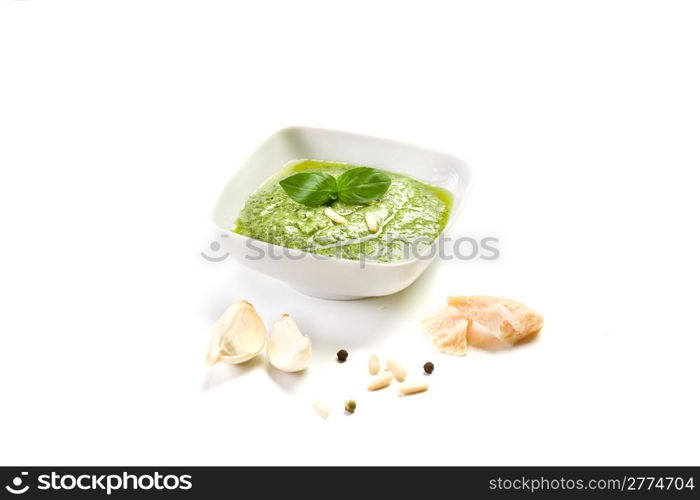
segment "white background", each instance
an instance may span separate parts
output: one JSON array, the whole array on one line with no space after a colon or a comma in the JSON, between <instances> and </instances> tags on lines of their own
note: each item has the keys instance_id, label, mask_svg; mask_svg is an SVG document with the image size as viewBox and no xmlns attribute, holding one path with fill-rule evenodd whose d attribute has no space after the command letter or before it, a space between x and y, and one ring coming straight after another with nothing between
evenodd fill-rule
<instances>
[{"instance_id":1,"label":"white background","mask_svg":"<svg viewBox=\"0 0 700 500\"><path fill-rule=\"evenodd\" d=\"M1 1L0 6L0 208L2 224L0 271L0 464L699 464L699 447L698 202L700 155L700 7L697 2L601 1L569 2L253 1ZM221 187L257 145L277 129L291 125L321 126L397 139L461 156L472 165L478 180L454 233L500 238L502 259L438 262L413 286L397 296L346 303L311 299L229 260L215 265L200 257L212 240L208 215ZM546 325L537 341L497 354L474 350L463 359L434 353L418 326L419 319L437 310L448 294L497 294L526 302L545 316ZM267 368L264 359L243 366L207 368L204 362L210 324L237 297L251 300L268 324L285 311L315 340L315 362L304 376L287 375ZM417 376L427 359L436 365L429 392L409 398L397 398L394 388L368 395L366 361L370 353L401 358ZM320 420L309 406L318 397L333 407L329 420ZM355 416L342 415L342 402L353 397L359 404ZM351 352L348 364L333 363L334 352L343 346Z\"/></svg>"}]
</instances>

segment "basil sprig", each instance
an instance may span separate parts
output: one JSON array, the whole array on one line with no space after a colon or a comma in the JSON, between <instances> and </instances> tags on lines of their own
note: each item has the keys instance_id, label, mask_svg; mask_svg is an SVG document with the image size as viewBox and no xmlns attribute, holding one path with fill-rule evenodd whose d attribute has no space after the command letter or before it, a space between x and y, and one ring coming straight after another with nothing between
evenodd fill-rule
<instances>
[{"instance_id":1,"label":"basil sprig","mask_svg":"<svg viewBox=\"0 0 700 500\"><path fill-rule=\"evenodd\" d=\"M330 174L323 172L303 172L289 176L280 181L280 185L289 197L301 204L311 207L316 207L329 204L337 200L347 204L366 204L383 196L389 188L391 181L390 177L379 170L367 167L358 167L346 171L337 178Z\"/></svg>"},{"instance_id":2,"label":"basil sprig","mask_svg":"<svg viewBox=\"0 0 700 500\"><path fill-rule=\"evenodd\" d=\"M300 203L310 207L317 207L328 203L338 198L337 180L333 175L323 172L303 172L288 177L280 181L281 186L288 196Z\"/></svg>"}]
</instances>

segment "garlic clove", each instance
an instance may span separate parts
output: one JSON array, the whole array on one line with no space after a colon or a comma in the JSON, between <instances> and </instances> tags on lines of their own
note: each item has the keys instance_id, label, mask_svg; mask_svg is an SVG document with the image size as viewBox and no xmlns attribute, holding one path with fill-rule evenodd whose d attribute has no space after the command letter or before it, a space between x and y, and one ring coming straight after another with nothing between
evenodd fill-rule
<instances>
[{"instance_id":1,"label":"garlic clove","mask_svg":"<svg viewBox=\"0 0 700 500\"><path fill-rule=\"evenodd\" d=\"M235 364L242 363L255 357L264 347L266 331L264 324L252 305L248 301L238 300L227 309L214 325L211 334L209 352L207 356L207 362L211 365L220 362Z\"/></svg>"},{"instance_id":2,"label":"garlic clove","mask_svg":"<svg viewBox=\"0 0 700 500\"><path fill-rule=\"evenodd\" d=\"M312 347L310 338L302 334L295 322L290 316L285 314L273 324L267 343L267 352L270 363L275 367L286 372L297 372L305 369L309 366L312 356Z\"/></svg>"}]
</instances>

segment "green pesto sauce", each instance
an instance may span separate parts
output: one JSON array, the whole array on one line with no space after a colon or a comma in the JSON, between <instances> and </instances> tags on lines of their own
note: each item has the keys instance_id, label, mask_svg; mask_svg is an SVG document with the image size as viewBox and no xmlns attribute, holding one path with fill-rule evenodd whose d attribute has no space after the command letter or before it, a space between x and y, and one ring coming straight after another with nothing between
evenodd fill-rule
<instances>
[{"instance_id":1,"label":"green pesto sauce","mask_svg":"<svg viewBox=\"0 0 700 500\"><path fill-rule=\"evenodd\" d=\"M452 200L451 194L446 190L426 184L410 176L384 171L392 180L391 186L383 196L367 205L348 205L337 201L333 203L332 209L347 219L348 224L334 224L324 213L325 207L307 207L291 199L278 184L280 180L295 173L312 170L323 171L336 176L347 170L358 166L343 163L315 160L301 160L290 163L279 173L268 180L249 197L242 209L233 231L239 234L284 247L303 250L321 255L357 260L363 257L381 262L393 262L414 256L428 248L443 230L448 218ZM367 212L374 212L379 228L378 232L370 233L364 218Z\"/></svg>"}]
</instances>

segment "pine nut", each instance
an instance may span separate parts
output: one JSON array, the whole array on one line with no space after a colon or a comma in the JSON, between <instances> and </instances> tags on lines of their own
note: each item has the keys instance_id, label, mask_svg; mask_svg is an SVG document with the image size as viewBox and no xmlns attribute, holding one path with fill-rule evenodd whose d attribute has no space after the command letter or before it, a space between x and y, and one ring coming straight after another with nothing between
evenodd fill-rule
<instances>
[{"instance_id":1,"label":"pine nut","mask_svg":"<svg viewBox=\"0 0 700 500\"><path fill-rule=\"evenodd\" d=\"M328 418L329 413L329 409L326 404L320 401L314 401L313 404L313 408L319 416L320 416L324 419Z\"/></svg>"},{"instance_id":2,"label":"pine nut","mask_svg":"<svg viewBox=\"0 0 700 500\"><path fill-rule=\"evenodd\" d=\"M335 223L340 224L346 224L349 222L345 218L333 210L329 207L327 207L324 211L324 213L329 219Z\"/></svg>"},{"instance_id":3,"label":"pine nut","mask_svg":"<svg viewBox=\"0 0 700 500\"><path fill-rule=\"evenodd\" d=\"M375 233L378 231L378 226L375 214L368 211L365 215L365 221L368 228L370 232Z\"/></svg>"},{"instance_id":4,"label":"pine nut","mask_svg":"<svg viewBox=\"0 0 700 500\"><path fill-rule=\"evenodd\" d=\"M375 375L379 373L380 369L380 363L378 357L375 355L371 355L369 359L369 372L371 375Z\"/></svg>"},{"instance_id":5,"label":"pine nut","mask_svg":"<svg viewBox=\"0 0 700 500\"><path fill-rule=\"evenodd\" d=\"M391 372L386 371L377 375L371 379L368 385L368 390L372 391L381 389L386 387L390 384L393 377Z\"/></svg>"},{"instance_id":6,"label":"pine nut","mask_svg":"<svg viewBox=\"0 0 700 500\"><path fill-rule=\"evenodd\" d=\"M428 384L424 382L420 381L412 381L410 382L405 382L399 386L399 392L404 395L409 395L423 392L428 390Z\"/></svg>"},{"instance_id":7,"label":"pine nut","mask_svg":"<svg viewBox=\"0 0 700 500\"><path fill-rule=\"evenodd\" d=\"M402 382L406 379L406 371L404 367L398 361L392 360L388 360L386 363L389 370L397 381Z\"/></svg>"}]
</instances>

